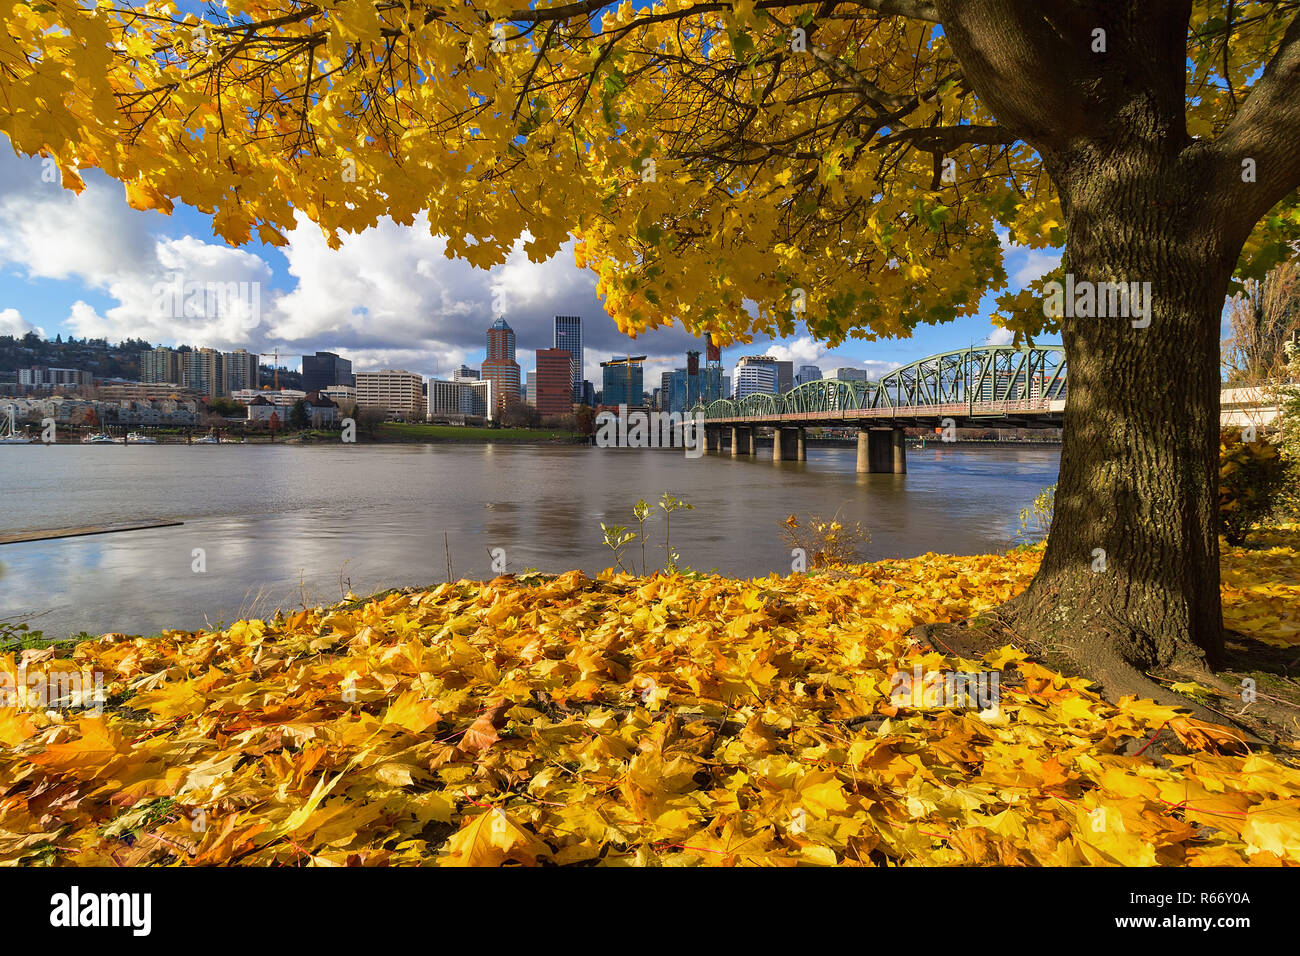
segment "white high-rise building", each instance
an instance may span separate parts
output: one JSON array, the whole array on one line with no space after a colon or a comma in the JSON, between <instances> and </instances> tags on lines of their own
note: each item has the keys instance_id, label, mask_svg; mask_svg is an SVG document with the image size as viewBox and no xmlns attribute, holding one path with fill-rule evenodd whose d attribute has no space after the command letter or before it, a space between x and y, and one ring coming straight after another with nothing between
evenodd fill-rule
<instances>
[{"instance_id":1,"label":"white high-rise building","mask_svg":"<svg viewBox=\"0 0 1300 956\"><path fill-rule=\"evenodd\" d=\"M473 417L493 420L495 409L492 399L494 383L489 379L467 379L450 381L434 379L428 380L427 412L430 419L458 419L463 423L464 418Z\"/></svg>"},{"instance_id":2,"label":"white high-rise building","mask_svg":"<svg viewBox=\"0 0 1300 956\"><path fill-rule=\"evenodd\" d=\"M760 393L775 394L777 390L777 370L775 362L755 362L751 360L741 359L740 363L736 365L733 374L733 380L735 384L735 399L740 400L751 394Z\"/></svg>"}]
</instances>

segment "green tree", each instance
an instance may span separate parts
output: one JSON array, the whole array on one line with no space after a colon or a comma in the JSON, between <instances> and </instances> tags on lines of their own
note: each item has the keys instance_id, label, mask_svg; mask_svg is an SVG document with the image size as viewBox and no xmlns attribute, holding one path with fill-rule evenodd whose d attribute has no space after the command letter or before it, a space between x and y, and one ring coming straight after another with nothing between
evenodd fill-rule
<instances>
[{"instance_id":1,"label":"green tree","mask_svg":"<svg viewBox=\"0 0 1300 956\"><path fill-rule=\"evenodd\" d=\"M292 405L289 416L289 422L292 427L299 430L308 428L310 424L310 419L304 399L299 399Z\"/></svg>"}]
</instances>

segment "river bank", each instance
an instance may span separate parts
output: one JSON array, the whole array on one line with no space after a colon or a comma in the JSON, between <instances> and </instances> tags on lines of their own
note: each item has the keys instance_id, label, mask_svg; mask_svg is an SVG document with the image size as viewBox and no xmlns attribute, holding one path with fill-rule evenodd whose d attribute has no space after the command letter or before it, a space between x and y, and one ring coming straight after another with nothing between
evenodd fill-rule
<instances>
[{"instance_id":1,"label":"river bank","mask_svg":"<svg viewBox=\"0 0 1300 956\"><path fill-rule=\"evenodd\" d=\"M33 674L98 674L108 706L99 715L74 708L0 711L0 781L0 830L0 861L65 865L988 865L1234 866L1300 864L1300 772L1267 754L1220 753L1223 737L1148 701L1104 702L1081 681L1053 674L1006 647L977 662L943 658L907 638L919 622L962 618L999 604L1024 587L1038 564L1037 549L999 555L922 557L745 581L712 575L536 574L464 580L235 623L219 630L167 631L150 639L111 634L66 650L31 650L23 660L25 686L43 686ZM1257 550L1224 549L1224 614L1239 641L1295 649L1300 601L1300 529L1262 533ZM979 707L899 693L899 674L1001 674L997 697ZM1172 763L1137 751L1164 728L1175 730L1190 752ZM130 801L121 800L106 780L130 780ZM5 655L0 666L14 682L18 659Z\"/></svg>"}]
</instances>

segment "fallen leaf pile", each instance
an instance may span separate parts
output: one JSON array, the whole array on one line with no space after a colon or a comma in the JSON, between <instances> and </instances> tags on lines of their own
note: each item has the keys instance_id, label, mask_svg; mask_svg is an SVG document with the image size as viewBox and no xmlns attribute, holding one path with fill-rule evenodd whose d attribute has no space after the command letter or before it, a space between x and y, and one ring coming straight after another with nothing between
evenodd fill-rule
<instances>
[{"instance_id":1,"label":"fallen leaf pile","mask_svg":"<svg viewBox=\"0 0 1300 956\"><path fill-rule=\"evenodd\" d=\"M1006 647L981 662L962 662L923 650L905 636L917 622L960 619L1004 601L1028 584L1040 553L1022 550L999 556L919 558L862 565L850 573L735 580L713 576L541 575L452 584L207 632L167 632L152 640L110 634L57 661L49 649L0 658L8 672L90 668L103 674L110 705L101 717L74 710L0 710L0 861L73 865L209 864L292 865L727 865L860 864L1227 865L1300 863L1300 773L1270 754L1220 754L1224 732L1147 701L1124 700L1118 708ZM1257 640L1295 646L1300 595L1300 530L1271 531L1266 551L1224 551L1224 595L1229 626ZM997 712L891 706L891 674L924 670L1004 670ZM1139 746L1168 723L1194 751L1159 767Z\"/></svg>"}]
</instances>

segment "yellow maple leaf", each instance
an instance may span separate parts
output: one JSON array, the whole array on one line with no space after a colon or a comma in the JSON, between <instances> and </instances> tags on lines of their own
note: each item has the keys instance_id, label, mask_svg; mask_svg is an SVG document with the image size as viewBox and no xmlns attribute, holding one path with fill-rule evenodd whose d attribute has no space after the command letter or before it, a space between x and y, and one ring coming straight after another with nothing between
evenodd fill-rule
<instances>
[{"instance_id":1,"label":"yellow maple leaf","mask_svg":"<svg viewBox=\"0 0 1300 956\"><path fill-rule=\"evenodd\" d=\"M531 833L520 826L501 807L496 807L469 820L448 842L448 856L442 861L445 866L498 866L509 860L533 865L539 856L549 854L549 849Z\"/></svg>"}]
</instances>

